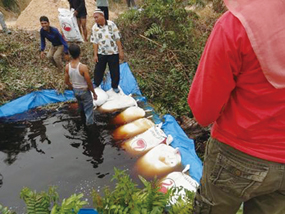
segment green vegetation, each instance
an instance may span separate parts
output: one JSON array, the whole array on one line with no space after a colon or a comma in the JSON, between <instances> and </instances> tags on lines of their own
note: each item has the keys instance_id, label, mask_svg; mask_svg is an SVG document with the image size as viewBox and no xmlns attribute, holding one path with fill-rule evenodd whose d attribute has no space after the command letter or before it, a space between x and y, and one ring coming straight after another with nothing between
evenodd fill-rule
<instances>
[{"instance_id":1,"label":"green vegetation","mask_svg":"<svg viewBox=\"0 0 285 214\"><path fill-rule=\"evenodd\" d=\"M187 97L190 85L194 75L207 37L214 22L219 15L209 16L206 26L199 14L199 10L185 9L185 1L165 0L147 0L143 2L140 10L131 10L123 14L117 21L122 34L122 38L125 50L129 61L143 93L161 114L170 113L176 117L180 115L191 114L187 103Z\"/></svg>"},{"instance_id":2,"label":"green vegetation","mask_svg":"<svg viewBox=\"0 0 285 214\"><path fill-rule=\"evenodd\" d=\"M174 195L178 194L182 190L178 188L174 189L170 189L166 194L159 192L160 188L156 179L154 181L150 182L146 180L142 177L139 177L145 187L140 190L137 186L130 178L125 171L120 171L115 168L115 174L112 180L117 180L115 190L111 191L107 186L104 190L104 197L101 197L94 189L92 193L93 197L94 206L98 212L103 214L112 213L121 213L144 214L153 214L166 213L175 214L192 213L193 192L187 191L186 196L182 199L180 196L177 200L174 206L170 206L170 201Z\"/></svg>"},{"instance_id":3,"label":"green vegetation","mask_svg":"<svg viewBox=\"0 0 285 214\"><path fill-rule=\"evenodd\" d=\"M112 191L106 186L104 190L104 197L99 195L96 190L92 190L93 204L95 209L101 214L131 213L132 214L159 214L163 213L176 214L189 214L193 212L192 205L194 193L186 190L185 196L176 197L176 202L172 206L170 202L174 196L179 194L179 192L183 190L180 188L174 188L169 190L166 194L159 192L160 187L157 179L150 182L141 177L140 178L144 186L142 189L138 188L138 184L134 183L126 173L126 171L122 171L115 168L115 174L112 180L117 180L116 185L114 190ZM25 187L22 190L20 194L20 198L23 199L26 205L26 214L60 214L77 213L87 202L82 200L83 194L73 195L67 199L63 199L61 205L58 204L59 196L55 187L50 187L48 191L38 193ZM14 214L16 213L0 205L0 212L4 214Z\"/></svg>"},{"instance_id":4,"label":"green vegetation","mask_svg":"<svg viewBox=\"0 0 285 214\"><path fill-rule=\"evenodd\" d=\"M77 213L83 206L87 204L87 202L81 200L84 194L77 194L79 195L74 194L68 198L62 201L61 206L58 202L59 200L59 196L57 192L55 187L50 187L48 191L46 192L43 191L39 193L33 191L26 187L21 190L20 198L23 199L26 205L26 214L60 214ZM4 214L15 214L15 212L11 211L6 207L0 206L0 212Z\"/></svg>"}]
</instances>

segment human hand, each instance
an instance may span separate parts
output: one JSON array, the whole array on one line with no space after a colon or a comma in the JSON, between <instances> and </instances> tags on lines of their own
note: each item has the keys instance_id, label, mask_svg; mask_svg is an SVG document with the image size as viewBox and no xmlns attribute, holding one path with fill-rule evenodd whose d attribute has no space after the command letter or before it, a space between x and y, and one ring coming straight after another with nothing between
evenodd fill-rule
<instances>
[{"instance_id":1,"label":"human hand","mask_svg":"<svg viewBox=\"0 0 285 214\"><path fill-rule=\"evenodd\" d=\"M42 60L45 56L45 55L44 51L41 51L40 57Z\"/></svg>"},{"instance_id":2,"label":"human hand","mask_svg":"<svg viewBox=\"0 0 285 214\"><path fill-rule=\"evenodd\" d=\"M97 100L97 94L95 93L93 93L93 99L96 100Z\"/></svg>"},{"instance_id":3,"label":"human hand","mask_svg":"<svg viewBox=\"0 0 285 214\"><path fill-rule=\"evenodd\" d=\"M69 61L70 57L69 58L69 54L65 54L64 56L64 60L67 61Z\"/></svg>"},{"instance_id":4,"label":"human hand","mask_svg":"<svg viewBox=\"0 0 285 214\"><path fill-rule=\"evenodd\" d=\"M76 15L77 17L78 13L75 9L74 14L75 17Z\"/></svg>"},{"instance_id":5,"label":"human hand","mask_svg":"<svg viewBox=\"0 0 285 214\"><path fill-rule=\"evenodd\" d=\"M119 59L123 61L124 59L124 54L122 50L120 53L119 51Z\"/></svg>"},{"instance_id":6,"label":"human hand","mask_svg":"<svg viewBox=\"0 0 285 214\"><path fill-rule=\"evenodd\" d=\"M96 56L98 55L94 56L94 62L97 63L98 61L98 56Z\"/></svg>"}]
</instances>

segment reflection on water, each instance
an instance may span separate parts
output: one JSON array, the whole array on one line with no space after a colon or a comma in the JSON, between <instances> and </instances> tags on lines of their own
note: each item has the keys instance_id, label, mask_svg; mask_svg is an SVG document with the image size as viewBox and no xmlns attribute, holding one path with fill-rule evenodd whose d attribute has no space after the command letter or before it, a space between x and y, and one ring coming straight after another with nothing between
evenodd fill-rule
<instances>
[{"instance_id":1,"label":"reflection on water","mask_svg":"<svg viewBox=\"0 0 285 214\"><path fill-rule=\"evenodd\" d=\"M33 111L33 118L28 121L15 122L7 123L0 120L0 202L5 206L10 207L18 213L24 213L24 203L19 198L20 191L25 186L38 191L47 190L50 185L58 186L59 195L63 198L68 197L75 192L78 193L83 192L90 203L90 197L91 189L94 188L99 191L101 187L108 185L114 172L113 168L116 167L120 169L132 169L136 160L114 145L113 139L111 134L115 127L108 124L110 120L115 114L104 114L96 112L95 116L96 120L96 126L91 130L87 130L76 110L76 107L71 104L65 106L57 111L45 112L40 111L37 118Z\"/></svg>"}]
</instances>

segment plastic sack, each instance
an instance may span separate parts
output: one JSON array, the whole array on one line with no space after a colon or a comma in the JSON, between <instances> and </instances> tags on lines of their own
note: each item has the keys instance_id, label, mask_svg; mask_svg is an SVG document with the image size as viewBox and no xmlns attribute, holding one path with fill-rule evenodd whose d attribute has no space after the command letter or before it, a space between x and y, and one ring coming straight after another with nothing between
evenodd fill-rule
<instances>
[{"instance_id":1,"label":"plastic sack","mask_svg":"<svg viewBox=\"0 0 285 214\"><path fill-rule=\"evenodd\" d=\"M196 181L187 174L184 172L188 171L189 167L189 165L187 165L185 169L181 172L173 172L169 174L165 177L161 179L159 183L160 189L159 191L165 193L171 188L174 187L182 187L180 191L176 192L176 194L171 198L170 203L173 204L175 203L179 196L181 196L183 200L185 195L185 189L193 192L197 192L196 191L199 185L197 181Z\"/></svg>"},{"instance_id":2,"label":"plastic sack","mask_svg":"<svg viewBox=\"0 0 285 214\"><path fill-rule=\"evenodd\" d=\"M74 15L74 10L71 10L63 8L58 8L59 16L58 15L60 26L64 35L64 36L68 42L83 42L83 39L79 30L76 17Z\"/></svg>"},{"instance_id":3,"label":"plastic sack","mask_svg":"<svg viewBox=\"0 0 285 214\"><path fill-rule=\"evenodd\" d=\"M108 98L108 94L103 90L99 87L97 87L94 89L96 94L97 94L97 100L93 100L93 104L95 107L100 106L106 102ZM93 93L92 96L93 98Z\"/></svg>"},{"instance_id":4,"label":"plastic sack","mask_svg":"<svg viewBox=\"0 0 285 214\"><path fill-rule=\"evenodd\" d=\"M138 169L138 174L142 175L143 177L152 178L155 176L163 176L173 171L177 170L181 170L181 156L179 150L165 144L159 144L159 145L155 147L149 151L137 161L136 165L137 171Z\"/></svg>"},{"instance_id":5,"label":"plastic sack","mask_svg":"<svg viewBox=\"0 0 285 214\"><path fill-rule=\"evenodd\" d=\"M119 127L113 131L113 139L116 140L121 140L130 138L135 136L144 132L150 128L155 125L152 121L146 118L142 118L132 122Z\"/></svg>"},{"instance_id":6,"label":"plastic sack","mask_svg":"<svg viewBox=\"0 0 285 214\"><path fill-rule=\"evenodd\" d=\"M144 117L146 113L145 112L142 108L135 106L133 106L126 109L119 114L113 119L112 119L111 123L114 124L118 125L122 125L133 121Z\"/></svg>"},{"instance_id":7,"label":"plastic sack","mask_svg":"<svg viewBox=\"0 0 285 214\"><path fill-rule=\"evenodd\" d=\"M121 147L127 151L129 153L133 155L141 155L158 145L165 142L167 138L160 125L155 125L143 133L139 135L138 135L133 138L122 143Z\"/></svg>"},{"instance_id":8,"label":"plastic sack","mask_svg":"<svg viewBox=\"0 0 285 214\"><path fill-rule=\"evenodd\" d=\"M108 90L106 93L107 93L109 98L108 99L98 110L102 112L112 112L120 110L133 106L137 106L137 104L136 100L129 95L130 96L125 95L121 89L119 87L120 91L119 93L114 92L113 89Z\"/></svg>"}]
</instances>

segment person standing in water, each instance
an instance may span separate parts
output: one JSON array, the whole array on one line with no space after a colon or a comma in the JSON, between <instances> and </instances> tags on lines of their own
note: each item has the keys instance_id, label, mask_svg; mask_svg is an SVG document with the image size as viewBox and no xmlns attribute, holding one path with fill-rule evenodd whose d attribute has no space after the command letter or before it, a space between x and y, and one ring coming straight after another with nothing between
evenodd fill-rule
<instances>
[{"instance_id":1,"label":"person standing in water","mask_svg":"<svg viewBox=\"0 0 285 214\"><path fill-rule=\"evenodd\" d=\"M84 119L87 127L91 127L94 123L93 100L98 100L95 92L90 78L89 73L88 67L84 64L80 63L80 47L74 43L69 46L69 52L72 58L70 62L66 65L65 70L65 82L67 86L68 84L69 89L73 90L78 103L79 110L82 116L84 115ZM93 95L93 99L92 98L91 92Z\"/></svg>"}]
</instances>

